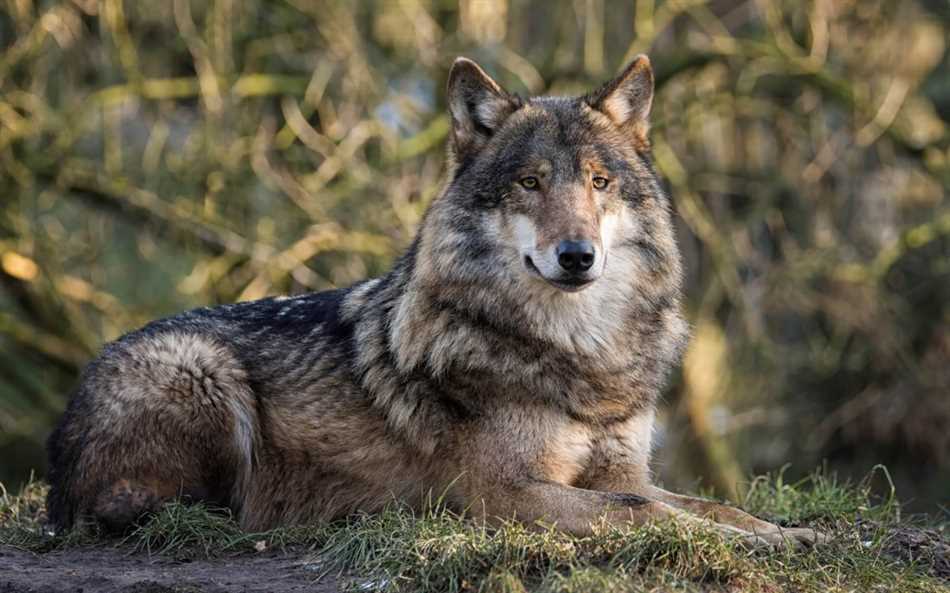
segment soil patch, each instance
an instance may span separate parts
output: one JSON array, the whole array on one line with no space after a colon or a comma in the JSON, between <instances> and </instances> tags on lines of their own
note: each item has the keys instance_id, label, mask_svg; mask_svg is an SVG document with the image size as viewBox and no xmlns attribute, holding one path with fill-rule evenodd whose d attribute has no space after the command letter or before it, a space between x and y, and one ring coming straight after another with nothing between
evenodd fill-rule
<instances>
[{"instance_id":1,"label":"soil patch","mask_svg":"<svg viewBox=\"0 0 950 593\"><path fill-rule=\"evenodd\" d=\"M887 529L887 534L883 549L885 554L904 563L916 563L933 576L950 582L950 542L946 539L935 529L928 529L899 526L892 526ZM858 525L862 532L869 534L880 528L878 524L871 522L862 522Z\"/></svg>"},{"instance_id":2,"label":"soil patch","mask_svg":"<svg viewBox=\"0 0 950 593\"><path fill-rule=\"evenodd\" d=\"M84 547L37 554L6 546L0 546L0 593L221 593L294 592L335 593L340 589L331 575L318 579L319 567L306 561L307 555L278 552L200 560L185 561L113 548Z\"/></svg>"}]
</instances>

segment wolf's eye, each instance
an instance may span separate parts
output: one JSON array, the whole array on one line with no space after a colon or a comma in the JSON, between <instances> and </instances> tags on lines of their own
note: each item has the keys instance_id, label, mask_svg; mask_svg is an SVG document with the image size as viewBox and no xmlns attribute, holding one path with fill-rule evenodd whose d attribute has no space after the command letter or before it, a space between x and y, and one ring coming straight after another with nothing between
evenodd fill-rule
<instances>
[{"instance_id":1,"label":"wolf's eye","mask_svg":"<svg viewBox=\"0 0 950 593\"><path fill-rule=\"evenodd\" d=\"M537 188L539 184L537 177L531 176L527 176L520 179L519 183L526 189L532 190Z\"/></svg>"},{"instance_id":2,"label":"wolf's eye","mask_svg":"<svg viewBox=\"0 0 950 593\"><path fill-rule=\"evenodd\" d=\"M595 189L602 190L608 186L609 182L608 178L597 176L592 179L592 184Z\"/></svg>"}]
</instances>

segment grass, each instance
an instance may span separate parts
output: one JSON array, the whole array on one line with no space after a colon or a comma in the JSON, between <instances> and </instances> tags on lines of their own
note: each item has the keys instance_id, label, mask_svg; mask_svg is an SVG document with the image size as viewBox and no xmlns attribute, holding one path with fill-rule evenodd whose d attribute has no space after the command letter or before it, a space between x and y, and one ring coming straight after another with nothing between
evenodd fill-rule
<instances>
[{"instance_id":1,"label":"grass","mask_svg":"<svg viewBox=\"0 0 950 593\"><path fill-rule=\"evenodd\" d=\"M710 530L673 523L618 528L599 525L592 537L571 537L552 528L538 529L511 522L489 530L439 507L417 514L398 506L376 515L359 515L335 524L244 533L225 510L172 504L123 538L108 539L84 531L55 537L43 530L44 485L33 481L15 496L2 491L0 498L0 543L40 552L76 546L107 545L183 559L253 554L274 549L300 555L319 573L346 575L342 582L354 590L447 592L567 592L660 591L669 592L744 591L769 593L778 591L815 592L859 591L950 592L950 546L946 541L947 525L902 517L894 492L880 499L872 496L871 480L889 480L883 467L858 484L843 483L821 471L795 484L786 482L782 473L755 479L749 485L743 506L749 510L787 525L810 524L834 536L832 542L810 551L752 552Z\"/></svg>"}]
</instances>

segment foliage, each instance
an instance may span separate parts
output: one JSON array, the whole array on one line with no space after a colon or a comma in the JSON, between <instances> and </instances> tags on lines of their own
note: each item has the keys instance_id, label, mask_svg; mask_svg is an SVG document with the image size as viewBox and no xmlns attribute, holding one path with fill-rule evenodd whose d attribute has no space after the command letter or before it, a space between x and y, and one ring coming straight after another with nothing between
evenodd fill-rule
<instances>
[{"instance_id":1,"label":"foliage","mask_svg":"<svg viewBox=\"0 0 950 593\"><path fill-rule=\"evenodd\" d=\"M5 1L0 12L0 467L3 479L21 481L42 465L42 444L82 366L103 343L155 317L195 306L340 286L382 271L409 241L427 203L438 193L447 125L442 90L450 60L459 53L474 57L511 89L522 94L579 92L598 84L638 52L649 52L658 73L653 135L655 163L669 185L681 223L695 338L661 419L660 467L664 481L681 486L696 476L731 497L740 476L793 462L788 475L801 475L823 459L842 471L885 462L909 497L931 507L950 486L950 330L950 133L949 9L941 0L794 0L574 2L537 0L289 1L180 0L153 2L70 0Z\"/></svg>"}]
</instances>

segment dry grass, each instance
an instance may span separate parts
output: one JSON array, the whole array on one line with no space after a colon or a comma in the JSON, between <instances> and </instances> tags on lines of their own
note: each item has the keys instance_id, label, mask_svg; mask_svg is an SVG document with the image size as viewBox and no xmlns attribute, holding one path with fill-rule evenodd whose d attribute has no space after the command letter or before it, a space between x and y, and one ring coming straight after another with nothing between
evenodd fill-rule
<instances>
[{"instance_id":1,"label":"dry grass","mask_svg":"<svg viewBox=\"0 0 950 593\"><path fill-rule=\"evenodd\" d=\"M947 592L950 588L950 547L944 538L948 526L902 520L896 498L874 499L869 480L853 485L839 483L832 477L818 472L806 481L786 485L779 476L754 479L749 497L752 511L795 524L806 521L832 535L832 542L811 551L752 552L716 533L670 522L626 529L601 526L592 537L574 537L552 529L531 529L514 522L489 530L437 506L420 515L396 506L378 515L359 515L340 523L257 533L243 533L226 512L195 505L172 504L121 539L106 539L87 533L53 537L42 530L44 485L34 482L18 495L4 495L0 502L0 543L41 552L58 548L97 545L119 546L133 551L185 559L252 554L276 548L305 558L314 571L343 575L343 582L357 589L459 593L466 591L610 592L615 591L783 591L816 592L856 591Z\"/></svg>"}]
</instances>

